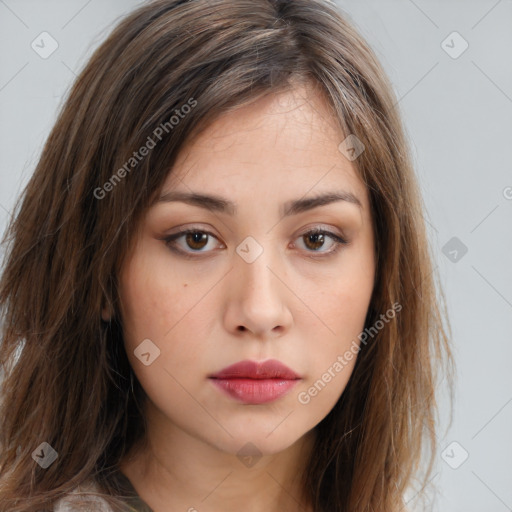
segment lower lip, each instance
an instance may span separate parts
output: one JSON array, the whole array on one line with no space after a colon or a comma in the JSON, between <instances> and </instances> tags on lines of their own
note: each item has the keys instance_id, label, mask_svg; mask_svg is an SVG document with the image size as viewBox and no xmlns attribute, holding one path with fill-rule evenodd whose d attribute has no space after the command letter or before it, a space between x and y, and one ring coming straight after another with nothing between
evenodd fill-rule
<instances>
[{"instance_id":1,"label":"lower lip","mask_svg":"<svg viewBox=\"0 0 512 512\"><path fill-rule=\"evenodd\" d=\"M285 395L299 380L275 379L259 379L237 378L230 379L211 379L214 384L233 398L247 404L261 404L274 401Z\"/></svg>"}]
</instances>

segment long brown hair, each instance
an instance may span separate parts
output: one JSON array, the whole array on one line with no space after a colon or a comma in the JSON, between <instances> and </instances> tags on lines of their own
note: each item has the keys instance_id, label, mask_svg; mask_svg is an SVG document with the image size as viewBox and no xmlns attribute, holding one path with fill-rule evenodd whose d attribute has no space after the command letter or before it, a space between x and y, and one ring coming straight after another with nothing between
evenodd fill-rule
<instances>
[{"instance_id":1,"label":"long brown hair","mask_svg":"<svg viewBox=\"0 0 512 512\"><path fill-rule=\"evenodd\" d=\"M322 93L343 136L355 135L366 147L353 163L369 192L375 236L377 267L375 285L365 325L369 330L394 303L402 309L362 345L352 376L336 406L317 426L317 443L304 478L304 489L316 512L397 512L405 507L404 493L423 468L420 486L428 481L436 452L436 389L440 369L446 374L452 391L453 360L449 340L450 327L425 228L424 208L391 85L370 47L332 3L322 0L158 0L146 3L123 19L97 50L78 77L46 143L34 173L18 203L4 240L7 250L0 286L0 304L3 322L0 355L3 374L0 417L0 511L17 512L40 511L83 482L94 480L113 506L121 506L111 476L121 460L146 435L141 406L146 395L132 372L123 345L122 327L118 314L117 275L146 210L158 193L183 144L224 113L272 93L288 90L297 82L313 83ZM44 441L58 453L58 461L43 470L30 455ZM107 304L116 312L111 322L103 322L100 311ZM143 145L150 149L142 159L134 156Z\"/></svg>"}]
</instances>

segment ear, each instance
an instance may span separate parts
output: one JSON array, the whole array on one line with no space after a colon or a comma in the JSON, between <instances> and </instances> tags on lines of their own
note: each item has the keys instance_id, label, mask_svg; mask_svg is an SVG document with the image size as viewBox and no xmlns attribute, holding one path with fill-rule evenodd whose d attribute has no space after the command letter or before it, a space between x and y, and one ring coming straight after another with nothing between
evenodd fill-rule
<instances>
[{"instance_id":1,"label":"ear","mask_svg":"<svg viewBox=\"0 0 512 512\"><path fill-rule=\"evenodd\" d=\"M101 314L103 321L108 322L112 320L113 314L112 308L109 306L105 305L102 309ZM104 299L103 302L105 302Z\"/></svg>"}]
</instances>

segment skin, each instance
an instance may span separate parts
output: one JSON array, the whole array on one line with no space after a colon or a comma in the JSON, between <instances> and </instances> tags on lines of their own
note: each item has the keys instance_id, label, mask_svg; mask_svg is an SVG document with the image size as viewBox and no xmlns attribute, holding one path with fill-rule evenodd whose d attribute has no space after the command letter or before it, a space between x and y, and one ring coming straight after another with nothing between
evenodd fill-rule
<instances>
[{"instance_id":1,"label":"skin","mask_svg":"<svg viewBox=\"0 0 512 512\"><path fill-rule=\"evenodd\" d=\"M173 510L207 512L234 511L261 512L313 510L302 496L298 478L312 449L316 425L331 411L345 388L355 364L355 356L307 405L298 400L299 393L307 391L352 344L364 327L375 279L374 236L367 190L352 164L337 148L345 137L335 125L322 97L306 86L296 86L292 91L270 96L218 118L207 130L183 148L161 192L177 191L216 194L236 203L236 215L216 212L181 202L157 202L147 211L140 233L120 273L121 314L125 332L125 348L136 375L147 394L148 447L126 458L120 466L141 497L157 512ZM238 402L219 391L207 376L245 358L259 361L278 359L303 377L288 394L269 404L251 405ZM361 207L342 200L281 219L280 210L284 202L334 191L350 191L361 201ZM174 245L193 256L188 259L172 251L162 238L188 227L214 234L202 240L181 236ZM327 255L336 244L327 235L321 243L304 235L317 226L348 239L334 254ZM250 235L264 250L251 264L242 258L235 250ZM147 338L160 349L160 355L146 367L133 352ZM236 453L250 441L262 456L252 467L244 465Z\"/></svg>"}]
</instances>

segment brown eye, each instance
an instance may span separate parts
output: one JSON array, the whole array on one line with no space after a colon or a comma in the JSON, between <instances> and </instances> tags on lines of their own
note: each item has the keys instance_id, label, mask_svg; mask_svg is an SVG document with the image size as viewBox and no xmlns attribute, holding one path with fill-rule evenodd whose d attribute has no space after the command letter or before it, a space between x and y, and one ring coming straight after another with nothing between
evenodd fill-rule
<instances>
[{"instance_id":1,"label":"brown eye","mask_svg":"<svg viewBox=\"0 0 512 512\"><path fill-rule=\"evenodd\" d=\"M210 241L218 240L216 236L209 232L199 229L188 229L168 236L163 238L167 246L173 251L188 258L199 257L199 255L207 255L213 252L214 247L207 248ZM298 238L304 246L303 250L307 253L309 257L326 257L336 253L341 246L349 243L346 240L332 232L319 229L315 229L303 234ZM328 250L321 250L326 247Z\"/></svg>"},{"instance_id":2,"label":"brown eye","mask_svg":"<svg viewBox=\"0 0 512 512\"><path fill-rule=\"evenodd\" d=\"M303 235L303 238L305 241L306 246L310 249L316 250L322 247L325 242L324 234L322 233L313 233L309 234Z\"/></svg>"},{"instance_id":3,"label":"brown eye","mask_svg":"<svg viewBox=\"0 0 512 512\"><path fill-rule=\"evenodd\" d=\"M304 233L298 239L302 240L305 247L305 251L313 254L318 253L318 257L328 256L335 253L343 245L348 244L348 241L338 235L329 231L318 229L317 229ZM320 250L326 247L327 245L327 250ZM326 242L330 240L330 245Z\"/></svg>"},{"instance_id":4,"label":"brown eye","mask_svg":"<svg viewBox=\"0 0 512 512\"><path fill-rule=\"evenodd\" d=\"M199 250L204 248L207 244L209 235L205 233L197 231L198 232L192 232L186 233L185 241L190 248L195 250Z\"/></svg>"},{"instance_id":5,"label":"brown eye","mask_svg":"<svg viewBox=\"0 0 512 512\"><path fill-rule=\"evenodd\" d=\"M189 229L171 235L164 238L166 244L171 250L184 255L193 257L194 253L200 254L205 253L203 254L211 253L211 248L204 250L209 244L209 242L217 239L213 234L203 230L195 229Z\"/></svg>"}]
</instances>

